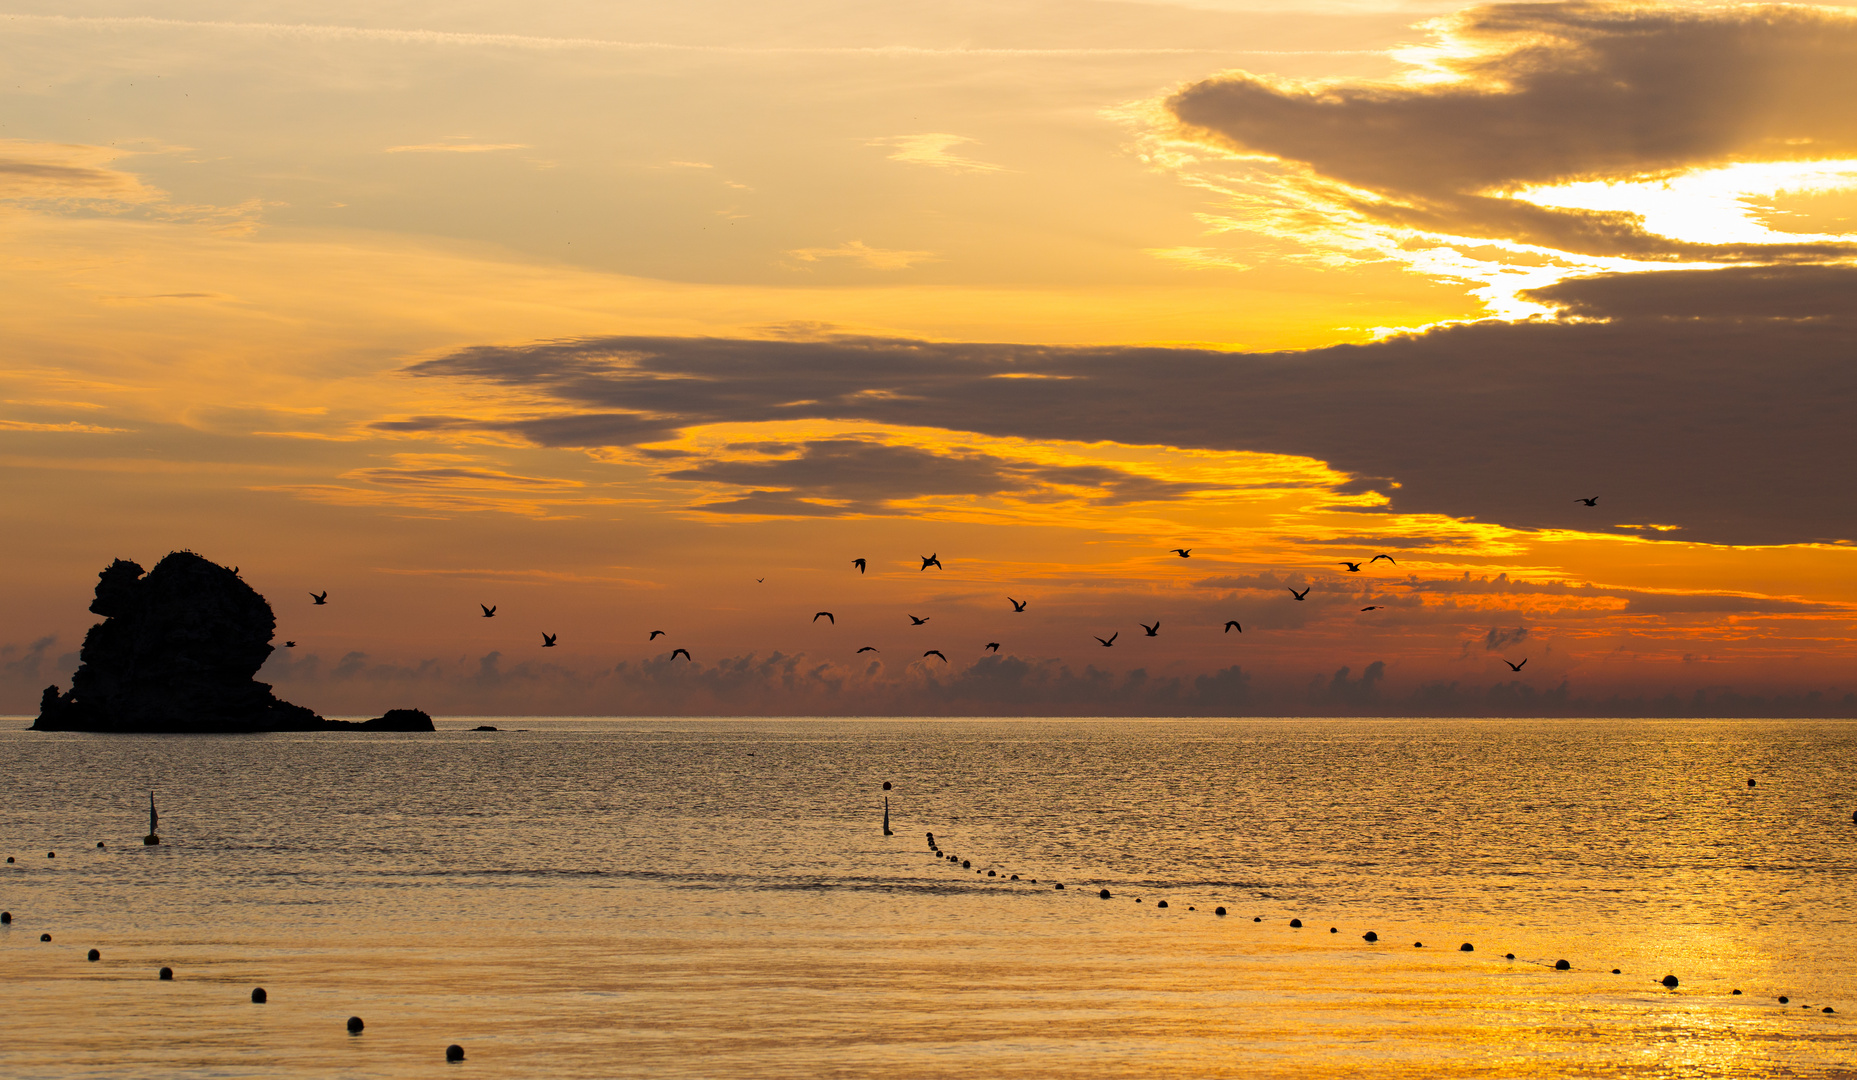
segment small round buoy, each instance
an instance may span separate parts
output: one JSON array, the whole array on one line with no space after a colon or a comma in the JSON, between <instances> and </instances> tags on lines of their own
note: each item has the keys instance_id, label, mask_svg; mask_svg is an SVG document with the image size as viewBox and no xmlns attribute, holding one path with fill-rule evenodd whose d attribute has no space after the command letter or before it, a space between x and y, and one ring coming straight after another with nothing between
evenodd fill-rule
<instances>
[{"instance_id":1,"label":"small round buoy","mask_svg":"<svg viewBox=\"0 0 1857 1080\"><path fill-rule=\"evenodd\" d=\"M1571 970L1571 965L1567 960L1563 959L1556 961L1555 970Z\"/></svg>"},{"instance_id":2,"label":"small round buoy","mask_svg":"<svg viewBox=\"0 0 1857 1080\"><path fill-rule=\"evenodd\" d=\"M52 936L48 933L42 933L39 940L42 942L49 942L52 940Z\"/></svg>"},{"instance_id":3,"label":"small round buoy","mask_svg":"<svg viewBox=\"0 0 1857 1080\"><path fill-rule=\"evenodd\" d=\"M55 851L48 851L47 858L55 858Z\"/></svg>"},{"instance_id":4,"label":"small round buoy","mask_svg":"<svg viewBox=\"0 0 1857 1080\"><path fill-rule=\"evenodd\" d=\"M1370 930L1362 935L1363 940L1370 942L1377 942L1378 936L1376 932Z\"/></svg>"},{"instance_id":5,"label":"small round buoy","mask_svg":"<svg viewBox=\"0 0 1857 1080\"><path fill-rule=\"evenodd\" d=\"M1459 951L1469 953L1475 951L1473 944L1467 942L1460 945Z\"/></svg>"},{"instance_id":6,"label":"small round buoy","mask_svg":"<svg viewBox=\"0 0 1857 1080\"><path fill-rule=\"evenodd\" d=\"M1254 923L1261 923L1261 917L1254 917Z\"/></svg>"},{"instance_id":7,"label":"small round buoy","mask_svg":"<svg viewBox=\"0 0 1857 1080\"><path fill-rule=\"evenodd\" d=\"M0 911L0 925L10 925L12 921L12 917L10 912Z\"/></svg>"},{"instance_id":8,"label":"small round buoy","mask_svg":"<svg viewBox=\"0 0 1857 1080\"><path fill-rule=\"evenodd\" d=\"M962 860L961 863L962 868L971 868L971 860Z\"/></svg>"},{"instance_id":9,"label":"small round buoy","mask_svg":"<svg viewBox=\"0 0 1857 1080\"><path fill-rule=\"evenodd\" d=\"M1064 884L1058 882L1055 886L1055 890L1061 891L1065 889Z\"/></svg>"},{"instance_id":10,"label":"small round buoy","mask_svg":"<svg viewBox=\"0 0 1857 1080\"><path fill-rule=\"evenodd\" d=\"M1168 901L1162 900L1157 903L1157 907L1161 908L1165 908L1169 907Z\"/></svg>"},{"instance_id":11,"label":"small round buoy","mask_svg":"<svg viewBox=\"0 0 1857 1080\"><path fill-rule=\"evenodd\" d=\"M1506 953L1505 958L1509 960L1515 960L1515 954L1511 953Z\"/></svg>"},{"instance_id":12,"label":"small round buoy","mask_svg":"<svg viewBox=\"0 0 1857 1080\"><path fill-rule=\"evenodd\" d=\"M1785 996L1779 996L1777 999L1779 1003L1785 1004L1790 1002L1789 997Z\"/></svg>"},{"instance_id":13,"label":"small round buoy","mask_svg":"<svg viewBox=\"0 0 1857 1080\"><path fill-rule=\"evenodd\" d=\"M455 1062L464 1060L465 1053L461 1045L453 1044L447 1047L445 1053L445 1057L448 1062Z\"/></svg>"},{"instance_id":14,"label":"small round buoy","mask_svg":"<svg viewBox=\"0 0 1857 1080\"><path fill-rule=\"evenodd\" d=\"M1189 905L1188 911L1196 911L1196 907L1195 906Z\"/></svg>"},{"instance_id":15,"label":"small round buoy","mask_svg":"<svg viewBox=\"0 0 1857 1080\"><path fill-rule=\"evenodd\" d=\"M1227 910L1222 906L1215 907L1215 915L1221 917L1226 916Z\"/></svg>"},{"instance_id":16,"label":"small round buoy","mask_svg":"<svg viewBox=\"0 0 1857 1080\"><path fill-rule=\"evenodd\" d=\"M1301 928L1303 925L1300 919L1294 918L1288 924L1293 928Z\"/></svg>"},{"instance_id":17,"label":"small round buoy","mask_svg":"<svg viewBox=\"0 0 1857 1080\"><path fill-rule=\"evenodd\" d=\"M1111 892L1106 888L1104 888L1099 891L1099 897L1106 900L1111 898Z\"/></svg>"},{"instance_id":18,"label":"small round buoy","mask_svg":"<svg viewBox=\"0 0 1857 1080\"><path fill-rule=\"evenodd\" d=\"M346 1023L346 1029L352 1035L359 1035L364 1029L364 1022L359 1016L351 1016Z\"/></svg>"},{"instance_id":19,"label":"small round buoy","mask_svg":"<svg viewBox=\"0 0 1857 1080\"><path fill-rule=\"evenodd\" d=\"M1010 880L1016 881L1020 880L1019 875L1013 874L1015 875L1011 875Z\"/></svg>"},{"instance_id":20,"label":"small round buoy","mask_svg":"<svg viewBox=\"0 0 1857 1080\"><path fill-rule=\"evenodd\" d=\"M1328 930L1332 934L1338 933L1338 928L1332 927Z\"/></svg>"},{"instance_id":21,"label":"small round buoy","mask_svg":"<svg viewBox=\"0 0 1857 1080\"><path fill-rule=\"evenodd\" d=\"M882 790L887 791L892 790L892 785L890 781L885 781L882 786Z\"/></svg>"},{"instance_id":22,"label":"small round buoy","mask_svg":"<svg viewBox=\"0 0 1857 1080\"><path fill-rule=\"evenodd\" d=\"M1753 788L1757 786L1757 781L1750 777L1747 781L1747 785L1749 788Z\"/></svg>"},{"instance_id":23,"label":"small round buoy","mask_svg":"<svg viewBox=\"0 0 1857 1080\"><path fill-rule=\"evenodd\" d=\"M1677 977L1673 975L1666 975L1661 981L1662 985L1668 988L1675 988L1679 985L1679 981ZM1614 969L1614 974L1619 973L1617 969Z\"/></svg>"},{"instance_id":24,"label":"small round buoy","mask_svg":"<svg viewBox=\"0 0 1857 1080\"><path fill-rule=\"evenodd\" d=\"M261 987L255 988L251 991L250 1000L253 1003L266 1003L268 999L266 991Z\"/></svg>"},{"instance_id":25,"label":"small round buoy","mask_svg":"<svg viewBox=\"0 0 1857 1080\"><path fill-rule=\"evenodd\" d=\"M1741 996L1742 992L1738 988L1731 990L1731 996Z\"/></svg>"},{"instance_id":26,"label":"small round buoy","mask_svg":"<svg viewBox=\"0 0 1857 1080\"><path fill-rule=\"evenodd\" d=\"M6 859L6 863L11 864L15 863L15 858L9 855ZM1853 818L1854 822L1857 822L1857 813L1853 813Z\"/></svg>"},{"instance_id":27,"label":"small round buoy","mask_svg":"<svg viewBox=\"0 0 1857 1080\"><path fill-rule=\"evenodd\" d=\"M164 966L159 969L158 978L161 981L172 981L173 977L173 972L171 968Z\"/></svg>"},{"instance_id":28,"label":"small round buoy","mask_svg":"<svg viewBox=\"0 0 1857 1080\"><path fill-rule=\"evenodd\" d=\"M1140 898L1135 898L1134 902L1138 904L1142 903L1142 899Z\"/></svg>"},{"instance_id":29,"label":"small round buoy","mask_svg":"<svg viewBox=\"0 0 1857 1080\"><path fill-rule=\"evenodd\" d=\"M100 960L100 951L92 947L87 954L87 960L94 962Z\"/></svg>"},{"instance_id":30,"label":"small round buoy","mask_svg":"<svg viewBox=\"0 0 1857 1080\"><path fill-rule=\"evenodd\" d=\"M1830 1014L1835 1012L1835 1009L1829 1006L1826 1006L1821 1010L1823 1013Z\"/></svg>"},{"instance_id":31,"label":"small round buoy","mask_svg":"<svg viewBox=\"0 0 1857 1080\"><path fill-rule=\"evenodd\" d=\"M101 841L96 843L96 848L101 849L105 848L105 843Z\"/></svg>"},{"instance_id":32,"label":"small round buoy","mask_svg":"<svg viewBox=\"0 0 1857 1080\"><path fill-rule=\"evenodd\" d=\"M991 877L997 876L995 871L989 869L986 876Z\"/></svg>"},{"instance_id":33,"label":"small round buoy","mask_svg":"<svg viewBox=\"0 0 1857 1080\"><path fill-rule=\"evenodd\" d=\"M1414 948L1422 948L1424 947L1423 943L1419 941L1414 941Z\"/></svg>"}]
</instances>

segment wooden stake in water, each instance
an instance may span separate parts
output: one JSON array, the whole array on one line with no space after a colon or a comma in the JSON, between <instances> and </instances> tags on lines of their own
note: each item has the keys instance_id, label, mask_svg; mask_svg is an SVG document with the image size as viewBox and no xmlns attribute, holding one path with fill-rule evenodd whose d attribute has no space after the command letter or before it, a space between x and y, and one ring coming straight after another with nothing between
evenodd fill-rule
<instances>
[{"instance_id":1,"label":"wooden stake in water","mask_svg":"<svg viewBox=\"0 0 1857 1080\"><path fill-rule=\"evenodd\" d=\"M158 845L160 841L157 831L158 817L156 809L154 796L151 789L149 800L149 832L143 839L143 845L148 846Z\"/></svg>"},{"instance_id":2,"label":"wooden stake in water","mask_svg":"<svg viewBox=\"0 0 1857 1080\"><path fill-rule=\"evenodd\" d=\"M885 836L890 836L894 835L890 827L890 819L888 798L884 798L884 811L883 832Z\"/></svg>"}]
</instances>

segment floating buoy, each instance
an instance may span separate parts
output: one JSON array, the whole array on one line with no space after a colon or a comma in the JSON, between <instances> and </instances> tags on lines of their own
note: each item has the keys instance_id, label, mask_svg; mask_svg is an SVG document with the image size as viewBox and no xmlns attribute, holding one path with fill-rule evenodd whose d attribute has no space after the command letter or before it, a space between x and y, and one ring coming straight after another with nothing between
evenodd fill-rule
<instances>
[{"instance_id":1,"label":"floating buoy","mask_svg":"<svg viewBox=\"0 0 1857 1080\"><path fill-rule=\"evenodd\" d=\"M91 962L95 962L100 960L100 951L92 947L87 954L87 960Z\"/></svg>"},{"instance_id":2,"label":"floating buoy","mask_svg":"<svg viewBox=\"0 0 1857 1080\"><path fill-rule=\"evenodd\" d=\"M1789 1003L1790 999L1786 996L1779 996L1777 999L1779 1003L1784 1004Z\"/></svg>"},{"instance_id":3,"label":"floating buoy","mask_svg":"<svg viewBox=\"0 0 1857 1080\"><path fill-rule=\"evenodd\" d=\"M1505 958L1509 960L1515 960L1515 954L1511 953L1505 954Z\"/></svg>"},{"instance_id":4,"label":"floating buoy","mask_svg":"<svg viewBox=\"0 0 1857 1080\"><path fill-rule=\"evenodd\" d=\"M47 858L55 858L55 851L48 851Z\"/></svg>"},{"instance_id":5,"label":"floating buoy","mask_svg":"<svg viewBox=\"0 0 1857 1080\"><path fill-rule=\"evenodd\" d=\"M962 868L971 868L971 860L962 860L961 863Z\"/></svg>"},{"instance_id":6,"label":"floating buoy","mask_svg":"<svg viewBox=\"0 0 1857 1080\"><path fill-rule=\"evenodd\" d=\"M1621 970L1616 968L1611 970L1611 974L1621 974Z\"/></svg>"},{"instance_id":7,"label":"floating buoy","mask_svg":"<svg viewBox=\"0 0 1857 1080\"><path fill-rule=\"evenodd\" d=\"M1363 940L1370 942L1377 942L1378 936L1376 932L1370 930L1362 935Z\"/></svg>"},{"instance_id":8,"label":"floating buoy","mask_svg":"<svg viewBox=\"0 0 1857 1080\"><path fill-rule=\"evenodd\" d=\"M42 942L49 942L52 940L52 936L48 933L42 933L39 940Z\"/></svg>"},{"instance_id":9,"label":"floating buoy","mask_svg":"<svg viewBox=\"0 0 1857 1080\"><path fill-rule=\"evenodd\" d=\"M1106 888L1102 888L1099 893L1100 898L1106 900L1111 898L1111 892Z\"/></svg>"},{"instance_id":10,"label":"floating buoy","mask_svg":"<svg viewBox=\"0 0 1857 1080\"><path fill-rule=\"evenodd\" d=\"M9 855L6 859L6 863L11 864L15 863L15 858ZM1853 813L1853 820L1857 822L1857 813Z\"/></svg>"},{"instance_id":11,"label":"floating buoy","mask_svg":"<svg viewBox=\"0 0 1857 1080\"><path fill-rule=\"evenodd\" d=\"M1467 942L1460 945L1459 951L1469 953L1475 951L1474 946L1470 943Z\"/></svg>"},{"instance_id":12,"label":"floating buoy","mask_svg":"<svg viewBox=\"0 0 1857 1080\"><path fill-rule=\"evenodd\" d=\"M105 843L101 841L96 843L96 848L101 849L105 848Z\"/></svg>"},{"instance_id":13,"label":"floating buoy","mask_svg":"<svg viewBox=\"0 0 1857 1080\"><path fill-rule=\"evenodd\" d=\"M1019 875L1013 874L1015 875L1011 875L1010 880L1016 881L1020 880Z\"/></svg>"},{"instance_id":14,"label":"floating buoy","mask_svg":"<svg viewBox=\"0 0 1857 1080\"><path fill-rule=\"evenodd\" d=\"M1666 975L1661 981L1662 985L1668 988L1675 988L1679 985L1679 981L1677 977L1673 975ZM1614 973L1618 973L1617 969L1614 969Z\"/></svg>"},{"instance_id":15,"label":"floating buoy","mask_svg":"<svg viewBox=\"0 0 1857 1080\"><path fill-rule=\"evenodd\" d=\"M1303 925L1300 919L1293 918L1289 924L1292 928L1301 928Z\"/></svg>"},{"instance_id":16,"label":"floating buoy","mask_svg":"<svg viewBox=\"0 0 1857 1080\"><path fill-rule=\"evenodd\" d=\"M163 981L172 981L173 977L173 972L171 968L164 966L159 969L158 976L158 980Z\"/></svg>"},{"instance_id":17,"label":"floating buoy","mask_svg":"<svg viewBox=\"0 0 1857 1080\"><path fill-rule=\"evenodd\" d=\"M12 921L12 917L10 912L0 911L0 925L10 925Z\"/></svg>"},{"instance_id":18,"label":"floating buoy","mask_svg":"<svg viewBox=\"0 0 1857 1080\"><path fill-rule=\"evenodd\" d=\"M1416 941L1415 940L1414 945L1415 948L1423 948L1424 946L1422 942Z\"/></svg>"},{"instance_id":19,"label":"floating buoy","mask_svg":"<svg viewBox=\"0 0 1857 1080\"><path fill-rule=\"evenodd\" d=\"M1571 965L1567 960L1563 959L1556 961L1555 970L1571 970Z\"/></svg>"},{"instance_id":20,"label":"floating buoy","mask_svg":"<svg viewBox=\"0 0 1857 1080\"><path fill-rule=\"evenodd\" d=\"M346 1029L352 1035L359 1035L364 1029L364 1022L359 1016L351 1016L346 1023Z\"/></svg>"},{"instance_id":21,"label":"floating buoy","mask_svg":"<svg viewBox=\"0 0 1857 1080\"><path fill-rule=\"evenodd\" d=\"M1261 917L1254 917L1254 923L1261 923Z\"/></svg>"},{"instance_id":22,"label":"floating buoy","mask_svg":"<svg viewBox=\"0 0 1857 1080\"><path fill-rule=\"evenodd\" d=\"M1830 1014L1835 1012L1835 1009L1829 1006L1826 1006L1821 1010L1823 1013Z\"/></svg>"},{"instance_id":23,"label":"floating buoy","mask_svg":"<svg viewBox=\"0 0 1857 1080\"><path fill-rule=\"evenodd\" d=\"M1060 891L1065 889L1064 884L1058 882L1055 886L1055 890Z\"/></svg>"},{"instance_id":24,"label":"floating buoy","mask_svg":"<svg viewBox=\"0 0 1857 1080\"><path fill-rule=\"evenodd\" d=\"M1134 902L1138 904L1142 902L1141 898L1136 898Z\"/></svg>"},{"instance_id":25,"label":"floating buoy","mask_svg":"<svg viewBox=\"0 0 1857 1080\"><path fill-rule=\"evenodd\" d=\"M1168 901L1162 900L1157 903L1157 907L1162 908L1166 908L1169 906Z\"/></svg>"},{"instance_id":26,"label":"floating buoy","mask_svg":"<svg viewBox=\"0 0 1857 1080\"><path fill-rule=\"evenodd\" d=\"M992 870L987 870L987 877L992 877L996 876L996 872Z\"/></svg>"},{"instance_id":27,"label":"floating buoy","mask_svg":"<svg viewBox=\"0 0 1857 1080\"><path fill-rule=\"evenodd\" d=\"M266 992L262 987L254 988L251 992L250 999L252 1003L267 1003L268 997Z\"/></svg>"},{"instance_id":28,"label":"floating buoy","mask_svg":"<svg viewBox=\"0 0 1857 1080\"><path fill-rule=\"evenodd\" d=\"M1338 928L1332 927L1328 929L1331 934L1338 933Z\"/></svg>"},{"instance_id":29,"label":"floating buoy","mask_svg":"<svg viewBox=\"0 0 1857 1080\"><path fill-rule=\"evenodd\" d=\"M1747 785L1749 788L1753 788L1757 786L1757 781L1750 777L1747 781Z\"/></svg>"},{"instance_id":30,"label":"floating buoy","mask_svg":"<svg viewBox=\"0 0 1857 1080\"><path fill-rule=\"evenodd\" d=\"M1738 988L1731 991L1731 996L1741 996L1742 992Z\"/></svg>"},{"instance_id":31,"label":"floating buoy","mask_svg":"<svg viewBox=\"0 0 1857 1080\"><path fill-rule=\"evenodd\" d=\"M445 1053L445 1057L448 1062L455 1062L464 1060L465 1053L461 1045L453 1044L447 1047Z\"/></svg>"},{"instance_id":32,"label":"floating buoy","mask_svg":"<svg viewBox=\"0 0 1857 1080\"><path fill-rule=\"evenodd\" d=\"M882 786L882 790L887 791L892 790L892 785L890 781L885 781Z\"/></svg>"},{"instance_id":33,"label":"floating buoy","mask_svg":"<svg viewBox=\"0 0 1857 1080\"><path fill-rule=\"evenodd\" d=\"M1222 917L1227 914L1226 908L1220 906L1215 908L1215 915Z\"/></svg>"}]
</instances>

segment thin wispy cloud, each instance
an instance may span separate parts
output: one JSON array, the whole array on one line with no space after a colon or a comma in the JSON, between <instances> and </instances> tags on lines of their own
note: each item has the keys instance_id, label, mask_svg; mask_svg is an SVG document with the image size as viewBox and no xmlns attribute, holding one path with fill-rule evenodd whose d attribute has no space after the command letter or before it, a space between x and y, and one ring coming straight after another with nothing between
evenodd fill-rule
<instances>
[{"instance_id":1,"label":"thin wispy cloud","mask_svg":"<svg viewBox=\"0 0 1857 1080\"><path fill-rule=\"evenodd\" d=\"M816 247L789 250L786 254L804 262L813 263L825 260L847 259L867 269L887 271L907 269L919 263L938 259L937 253L929 251L884 249L871 247L860 240L855 240L830 248Z\"/></svg>"},{"instance_id":2,"label":"thin wispy cloud","mask_svg":"<svg viewBox=\"0 0 1857 1080\"><path fill-rule=\"evenodd\" d=\"M892 148L887 159L904 163L960 171L981 172L1006 171L1003 166L973 159L951 152L953 147L977 142L968 137L947 133L921 133L866 140L866 145Z\"/></svg>"},{"instance_id":3,"label":"thin wispy cloud","mask_svg":"<svg viewBox=\"0 0 1857 1080\"><path fill-rule=\"evenodd\" d=\"M390 153L483 153L524 149L530 148L530 144L522 143L463 143L441 142L437 143L411 144L389 147L383 152Z\"/></svg>"}]
</instances>

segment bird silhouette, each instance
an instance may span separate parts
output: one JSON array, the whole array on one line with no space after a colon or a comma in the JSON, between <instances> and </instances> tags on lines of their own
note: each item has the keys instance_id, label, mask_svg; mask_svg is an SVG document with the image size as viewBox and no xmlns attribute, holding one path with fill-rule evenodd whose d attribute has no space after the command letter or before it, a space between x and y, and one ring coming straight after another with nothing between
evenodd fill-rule
<instances>
[{"instance_id":1,"label":"bird silhouette","mask_svg":"<svg viewBox=\"0 0 1857 1080\"><path fill-rule=\"evenodd\" d=\"M1394 565L1398 565L1396 561L1391 556L1384 554L1378 554L1369 561L1369 565L1382 559L1388 561Z\"/></svg>"},{"instance_id":2,"label":"bird silhouette","mask_svg":"<svg viewBox=\"0 0 1857 1080\"><path fill-rule=\"evenodd\" d=\"M1024 612L1027 601L1019 601L1007 596L1008 600L1013 606L1015 612Z\"/></svg>"},{"instance_id":3,"label":"bird silhouette","mask_svg":"<svg viewBox=\"0 0 1857 1080\"><path fill-rule=\"evenodd\" d=\"M912 625L923 625L932 617L917 617L913 615L908 616L912 621Z\"/></svg>"},{"instance_id":4,"label":"bird silhouette","mask_svg":"<svg viewBox=\"0 0 1857 1080\"><path fill-rule=\"evenodd\" d=\"M1112 633L1111 638L1105 639L1098 637L1095 638L1105 647L1111 647L1119 635L1119 631Z\"/></svg>"},{"instance_id":5,"label":"bird silhouette","mask_svg":"<svg viewBox=\"0 0 1857 1080\"><path fill-rule=\"evenodd\" d=\"M855 651L860 654L865 652L880 651L875 648L876 647L866 646Z\"/></svg>"},{"instance_id":6,"label":"bird silhouette","mask_svg":"<svg viewBox=\"0 0 1857 1080\"><path fill-rule=\"evenodd\" d=\"M555 647L557 635L553 634L543 633L544 640L543 647Z\"/></svg>"},{"instance_id":7,"label":"bird silhouette","mask_svg":"<svg viewBox=\"0 0 1857 1080\"><path fill-rule=\"evenodd\" d=\"M831 624L835 625L835 618L832 612L822 611L815 614L811 621L816 623L818 617L826 617Z\"/></svg>"},{"instance_id":8,"label":"bird silhouette","mask_svg":"<svg viewBox=\"0 0 1857 1080\"><path fill-rule=\"evenodd\" d=\"M1353 562L1343 561L1339 564L1348 567L1348 572L1360 572L1361 568L1360 564Z\"/></svg>"},{"instance_id":9,"label":"bird silhouette","mask_svg":"<svg viewBox=\"0 0 1857 1080\"><path fill-rule=\"evenodd\" d=\"M867 559L863 558L855 558L851 562L861 574L866 572Z\"/></svg>"},{"instance_id":10,"label":"bird silhouette","mask_svg":"<svg viewBox=\"0 0 1857 1080\"><path fill-rule=\"evenodd\" d=\"M1587 506L1591 507L1596 506L1596 504L1598 497L1584 498L1577 497L1574 501L1582 503Z\"/></svg>"},{"instance_id":11,"label":"bird silhouette","mask_svg":"<svg viewBox=\"0 0 1857 1080\"><path fill-rule=\"evenodd\" d=\"M327 591L325 590L321 593L311 593L315 605L326 605Z\"/></svg>"},{"instance_id":12,"label":"bird silhouette","mask_svg":"<svg viewBox=\"0 0 1857 1080\"><path fill-rule=\"evenodd\" d=\"M666 636L666 632L661 630L652 630L648 637L648 642L654 640L658 636Z\"/></svg>"},{"instance_id":13,"label":"bird silhouette","mask_svg":"<svg viewBox=\"0 0 1857 1080\"><path fill-rule=\"evenodd\" d=\"M286 648L293 648L296 646L296 642L287 640L284 644Z\"/></svg>"},{"instance_id":14,"label":"bird silhouette","mask_svg":"<svg viewBox=\"0 0 1857 1080\"><path fill-rule=\"evenodd\" d=\"M1230 620L1225 623L1224 633L1228 633L1235 628L1242 633L1242 627L1236 620Z\"/></svg>"},{"instance_id":15,"label":"bird silhouette","mask_svg":"<svg viewBox=\"0 0 1857 1080\"><path fill-rule=\"evenodd\" d=\"M946 664L948 661L944 654L938 650L931 649L926 651L922 654L924 658L932 655L942 659Z\"/></svg>"},{"instance_id":16,"label":"bird silhouette","mask_svg":"<svg viewBox=\"0 0 1857 1080\"><path fill-rule=\"evenodd\" d=\"M496 605L490 605L487 606L480 603L480 607L483 612L482 617L488 618L493 617L496 613Z\"/></svg>"},{"instance_id":17,"label":"bird silhouette","mask_svg":"<svg viewBox=\"0 0 1857 1080\"><path fill-rule=\"evenodd\" d=\"M756 578L757 583L764 583L766 577Z\"/></svg>"},{"instance_id":18,"label":"bird silhouette","mask_svg":"<svg viewBox=\"0 0 1857 1080\"><path fill-rule=\"evenodd\" d=\"M939 569L944 569L936 554L926 557L920 557L922 560L922 566L918 569L925 570L932 565Z\"/></svg>"},{"instance_id":19,"label":"bird silhouette","mask_svg":"<svg viewBox=\"0 0 1857 1080\"><path fill-rule=\"evenodd\" d=\"M1506 660L1506 658L1501 658L1504 663L1508 665L1513 672L1519 672L1528 661L1527 657L1520 663L1513 663Z\"/></svg>"},{"instance_id":20,"label":"bird silhouette","mask_svg":"<svg viewBox=\"0 0 1857 1080\"><path fill-rule=\"evenodd\" d=\"M1182 558L1189 558L1191 549L1175 548L1177 549L1170 549L1171 553L1175 553Z\"/></svg>"},{"instance_id":21,"label":"bird silhouette","mask_svg":"<svg viewBox=\"0 0 1857 1080\"><path fill-rule=\"evenodd\" d=\"M1303 601L1313 586L1304 588L1300 593L1292 588L1288 588L1297 601Z\"/></svg>"},{"instance_id":22,"label":"bird silhouette","mask_svg":"<svg viewBox=\"0 0 1857 1080\"><path fill-rule=\"evenodd\" d=\"M1379 609L1380 605L1370 605L1359 609L1363 612Z\"/></svg>"},{"instance_id":23,"label":"bird silhouette","mask_svg":"<svg viewBox=\"0 0 1857 1080\"><path fill-rule=\"evenodd\" d=\"M1000 647L1000 643L996 642L988 642L985 647L986 650L996 653Z\"/></svg>"},{"instance_id":24,"label":"bird silhouette","mask_svg":"<svg viewBox=\"0 0 1857 1080\"><path fill-rule=\"evenodd\" d=\"M683 648L677 648L669 655L672 660L679 654L683 655L686 661L693 661L687 649Z\"/></svg>"},{"instance_id":25,"label":"bird silhouette","mask_svg":"<svg viewBox=\"0 0 1857 1080\"><path fill-rule=\"evenodd\" d=\"M1152 627L1147 624L1140 624L1143 628L1147 636L1151 637L1158 636L1158 630L1160 623L1159 619Z\"/></svg>"}]
</instances>

